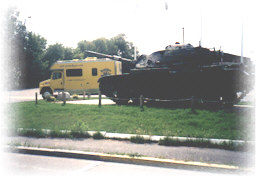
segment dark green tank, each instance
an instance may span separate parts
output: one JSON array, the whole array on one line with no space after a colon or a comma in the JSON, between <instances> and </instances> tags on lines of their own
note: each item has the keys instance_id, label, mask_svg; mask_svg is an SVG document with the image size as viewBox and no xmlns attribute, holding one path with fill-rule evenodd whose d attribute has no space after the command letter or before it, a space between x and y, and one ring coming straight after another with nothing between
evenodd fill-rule
<instances>
[{"instance_id":1,"label":"dark green tank","mask_svg":"<svg viewBox=\"0 0 260 178\"><path fill-rule=\"evenodd\" d=\"M127 70L121 75L106 76L99 79L99 86L101 93L112 99L119 104L126 104L131 100L136 102L141 95L149 101L185 101L193 98L202 103L220 103L232 105L238 102L253 89L254 83L254 68L250 59L226 53L219 50L203 48L202 46L194 47L190 44L184 45L168 45L165 50L158 51L148 55L142 55L135 61L114 56L106 55L89 51L87 53L101 57L107 57L111 59L122 61Z\"/></svg>"}]
</instances>

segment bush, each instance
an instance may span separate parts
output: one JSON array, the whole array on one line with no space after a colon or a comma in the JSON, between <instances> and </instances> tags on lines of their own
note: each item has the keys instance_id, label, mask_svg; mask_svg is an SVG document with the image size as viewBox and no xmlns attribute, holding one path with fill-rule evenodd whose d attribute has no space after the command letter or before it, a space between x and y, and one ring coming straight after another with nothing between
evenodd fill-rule
<instances>
[{"instance_id":1,"label":"bush","mask_svg":"<svg viewBox=\"0 0 260 178\"><path fill-rule=\"evenodd\" d=\"M160 139L159 141L159 145L172 146L179 146L179 144L176 144L180 142L176 139L174 139L167 137L163 138L165 139Z\"/></svg>"},{"instance_id":2,"label":"bush","mask_svg":"<svg viewBox=\"0 0 260 178\"><path fill-rule=\"evenodd\" d=\"M42 138L46 137L46 134L41 130L35 129L37 130L33 129L30 129L32 130L25 130L17 131L17 135L21 136L30 137Z\"/></svg>"},{"instance_id":3,"label":"bush","mask_svg":"<svg viewBox=\"0 0 260 178\"><path fill-rule=\"evenodd\" d=\"M106 137L102 136L104 135L99 132L97 132L93 134L93 138L96 139L104 139Z\"/></svg>"},{"instance_id":4,"label":"bush","mask_svg":"<svg viewBox=\"0 0 260 178\"><path fill-rule=\"evenodd\" d=\"M193 147L191 146L198 147L214 147L214 146L210 141L206 139L207 140L203 139L195 139L197 140L189 139L183 140L177 139L166 137L164 139L160 139L159 141L159 145L172 146L188 146Z\"/></svg>"},{"instance_id":5,"label":"bush","mask_svg":"<svg viewBox=\"0 0 260 178\"><path fill-rule=\"evenodd\" d=\"M52 130L49 134L50 137L55 138L71 138L72 137L69 132L65 131L60 131Z\"/></svg>"},{"instance_id":6,"label":"bush","mask_svg":"<svg viewBox=\"0 0 260 178\"><path fill-rule=\"evenodd\" d=\"M77 120L79 121L74 122L72 126L71 125L71 130L74 131L81 131L88 130L88 124L85 122L81 120Z\"/></svg>"},{"instance_id":7,"label":"bush","mask_svg":"<svg viewBox=\"0 0 260 178\"><path fill-rule=\"evenodd\" d=\"M90 138L91 137L89 133L88 132L78 131L71 131L71 133L70 133L73 138Z\"/></svg>"},{"instance_id":8,"label":"bush","mask_svg":"<svg viewBox=\"0 0 260 178\"><path fill-rule=\"evenodd\" d=\"M79 99L79 96L77 94L73 94L72 97L74 99Z\"/></svg>"},{"instance_id":9,"label":"bush","mask_svg":"<svg viewBox=\"0 0 260 178\"><path fill-rule=\"evenodd\" d=\"M56 98L53 96L49 96L45 98L47 99L46 100L49 102L56 101Z\"/></svg>"},{"instance_id":10,"label":"bush","mask_svg":"<svg viewBox=\"0 0 260 178\"><path fill-rule=\"evenodd\" d=\"M219 144L210 142L208 139L197 139L195 140L191 139L183 140L175 139L167 137L163 138L165 139L160 139L159 141L159 145L172 146L185 146L194 147L211 148L217 148L222 149L239 151L243 151L247 150L246 144L236 145L231 141L227 142L223 141L225 142Z\"/></svg>"},{"instance_id":11,"label":"bush","mask_svg":"<svg viewBox=\"0 0 260 178\"><path fill-rule=\"evenodd\" d=\"M140 136L132 136L130 139L130 140L132 143L136 143L141 144L149 142L149 140L145 140L144 137Z\"/></svg>"}]
</instances>

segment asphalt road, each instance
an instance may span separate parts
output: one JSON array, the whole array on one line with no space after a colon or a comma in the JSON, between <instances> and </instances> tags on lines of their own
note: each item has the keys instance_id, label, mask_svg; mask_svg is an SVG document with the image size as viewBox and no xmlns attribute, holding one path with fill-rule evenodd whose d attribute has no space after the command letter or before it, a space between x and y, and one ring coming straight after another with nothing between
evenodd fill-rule
<instances>
[{"instance_id":1,"label":"asphalt road","mask_svg":"<svg viewBox=\"0 0 260 178\"><path fill-rule=\"evenodd\" d=\"M66 176L70 177L74 176L103 177L142 177L157 177L190 176L198 176L202 177L215 176L224 176L230 177L230 174L217 173L209 172L204 172L192 170L186 170L178 169L147 166L130 164L118 163L106 162L102 161L84 160L68 158L52 157L45 156L29 155L14 153L6 153L7 157L4 170L6 176L59 176Z\"/></svg>"}]
</instances>

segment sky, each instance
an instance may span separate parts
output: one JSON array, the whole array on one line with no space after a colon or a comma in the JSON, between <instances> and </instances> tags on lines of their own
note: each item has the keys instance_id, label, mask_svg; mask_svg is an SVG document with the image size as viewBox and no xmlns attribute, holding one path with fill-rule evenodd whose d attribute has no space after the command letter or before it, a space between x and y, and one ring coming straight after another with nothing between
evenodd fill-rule
<instances>
[{"instance_id":1,"label":"sky","mask_svg":"<svg viewBox=\"0 0 260 178\"><path fill-rule=\"evenodd\" d=\"M93 1L87 0L37 0L12 0L8 5L16 6L20 13L20 20L25 22L28 30L40 35L47 39L48 44L60 43L67 47L76 47L78 42L82 40L91 41L101 37L110 38L122 33L126 34L127 40L133 42L137 47L141 54L149 54L155 51L162 50L168 45L178 42L183 43L183 32L182 28L184 28L184 43L190 43L194 46L198 46L200 39L203 47L221 49L229 53L241 55L241 48L242 30L243 32L243 52L244 56L254 58L256 47L254 47L255 33L256 35L255 22L257 21L256 12L257 10L256 1L246 0L182 0L106 0L97 0Z\"/></svg>"}]
</instances>

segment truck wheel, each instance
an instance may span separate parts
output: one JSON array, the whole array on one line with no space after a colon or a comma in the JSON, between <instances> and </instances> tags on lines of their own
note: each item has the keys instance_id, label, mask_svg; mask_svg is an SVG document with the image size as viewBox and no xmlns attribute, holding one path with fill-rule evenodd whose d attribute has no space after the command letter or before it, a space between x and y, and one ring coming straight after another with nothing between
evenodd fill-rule
<instances>
[{"instance_id":1,"label":"truck wheel","mask_svg":"<svg viewBox=\"0 0 260 178\"><path fill-rule=\"evenodd\" d=\"M45 99L50 96L52 96L52 91L49 89L45 89L42 93L42 98Z\"/></svg>"}]
</instances>

